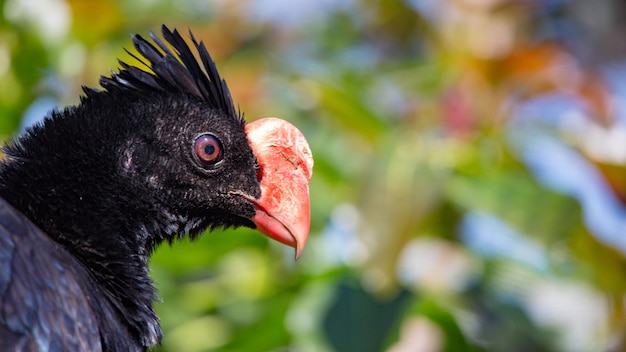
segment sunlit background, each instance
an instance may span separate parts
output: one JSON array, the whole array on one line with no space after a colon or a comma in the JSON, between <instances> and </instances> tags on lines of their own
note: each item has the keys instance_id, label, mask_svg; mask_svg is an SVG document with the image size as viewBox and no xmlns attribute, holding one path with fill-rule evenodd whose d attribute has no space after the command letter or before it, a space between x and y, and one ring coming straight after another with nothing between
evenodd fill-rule
<instances>
[{"instance_id":1,"label":"sunlit background","mask_svg":"<svg viewBox=\"0 0 626 352\"><path fill-rule=\"evenodd\" d=\"M332 0L169 0L114 1L0 0L0 138L4 141L40 119L52 108L78 103L82 85L97 87L99 76L119 67L116 59L129 60L130 32L145 35L165 23L204 40L229 84L235 100L248 120L277 115L297 125L308 138L316 161L311 183L312 233L301 260L295 262L293 250L246 229L206 234L199 241L160 247L151 262L152 274L163 300L156 305L165 335L160 351L379 351L406 352L463 351L623 351L626 343L626 3L616 0L413 0L400 1Z\"/></svg>"}]
</instances>

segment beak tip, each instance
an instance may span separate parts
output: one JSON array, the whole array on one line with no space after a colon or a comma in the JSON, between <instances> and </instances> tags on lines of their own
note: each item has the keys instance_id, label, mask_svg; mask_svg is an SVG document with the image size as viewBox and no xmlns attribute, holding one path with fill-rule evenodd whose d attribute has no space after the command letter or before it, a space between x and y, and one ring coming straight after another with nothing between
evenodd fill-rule
<instances>
[{"instance_id":1,"label":"beak tip","mask_svg":"<svg viewBox=\"0 0 626 352\"><path fill-rule=\"evenodd\" d=\"M309 236L310 226L310 215L305 217L301 222L296 225L300 225L295 227L292 232L291 231L295 244L295 259L298 260L303 252ZM309 214L308 208L307 210L306 214Z\"/></svg>"},{"instance_id":2,"label":"beak tip","mask_svg":"<svg viewBox=\"0 0 626 352\"><path fill-rule=\"evenodd\" d=\"M304 246L298 243L296 244L295 253L295 260L297 261L300 257L304 248Z\"/></svg>"},{"instance_id":3,"label":"beak tip","mask_svg":"<svg viewBox=\"0 0 626 352\"><path fill-rule=\"evenodd\" d=\"M275 217L261 209L257 209L256 214L251 219L260 232L277 241L287 245L295 249L295 259L297 260L303 252L308 237L309 229L309 221L308 217L303 221L290 222L286 221L281 221L281 218ZM292 223L292 226L287 225Z\"/></svg>"}]
</instances>

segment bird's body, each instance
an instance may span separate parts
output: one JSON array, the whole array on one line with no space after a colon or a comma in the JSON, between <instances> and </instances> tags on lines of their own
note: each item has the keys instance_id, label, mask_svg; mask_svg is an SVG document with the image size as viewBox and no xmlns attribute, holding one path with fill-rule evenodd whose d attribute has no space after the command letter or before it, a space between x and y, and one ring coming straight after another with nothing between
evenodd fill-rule
<instances>
[{"instance_id":1,"label":"bird's body","mask_svg":"<svg viewBox=\"0 0 626 352\"><path fill-rule=\"evenodd\" d=\"M201 59L203 70L179 34L163 27L163 36L174 47L175 55L156 36L151 35L164 54L138 35L133 40L136 48L147 61L152 74L124 64L120 73L101 79L105 92L87 88L80 104L54 113L3 150L7 159L0 167L0 343L0 350L80 351L141 351L157 344L161 338L159 322L152 306L156 294L148 274L147 260L157 245L188 235L193 238L207 228L244 226L255 227L272 237L301 250L308 231L308 187L290 200L296 207L285 212L280 205L266 199L279 189L271 170L285 170L308 184L312 163L308 146L288 149L284 158L266 168L264 151L252 150L265 141L252 141L250 136L262 123L247 124L235 111L226 85L220 78L202 43L193 42ZM293 158L303 158L302 168L293 163Z\"/></svg>"},{"instance_id":2,"label":"bird's body","mask_svg":"<svg viewBox=\"0 0 626 352\"><path fill-rule=\"evenodd\" d=\"M111 301L101 298L101 292L96 281L77 259L62 246L51 239L27 218L3 200L0 200L0 267L2 271L0 282L1 304L0 351L101 351L104 344L111 350L126 350L131 351L141 349L134 341L130 331L120 320L119 314ZM158 320L152 311L145 321L151 323L153 329L158 328ZM157 341L159 336L155 334L152 338Z\"/></svg>"}]
</instances>

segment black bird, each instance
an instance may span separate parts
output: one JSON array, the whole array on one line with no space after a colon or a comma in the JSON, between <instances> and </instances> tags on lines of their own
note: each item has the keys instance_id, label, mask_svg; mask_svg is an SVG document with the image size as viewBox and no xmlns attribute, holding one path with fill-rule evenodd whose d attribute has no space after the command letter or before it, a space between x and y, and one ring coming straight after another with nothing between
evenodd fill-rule
<instances>
[{"instance_id":1,"label":"black bird","mask_svg":"<svg viewBox=\"0 0 626 352\"><path fill-rule=\"evenodd\" d=\"M3 149L5 160L0 166L0 351L143 351L160 343L162 333L151 302L157 297L146 267L149 257L157 245L187 236L193 238L206 229L246 226L258 229L273 238L296 248L296 257L300 254L308 234L310 220L308 186L313 162L307 142L296 128L282 120L271 118L247 124L235 109L227 85L220 77L203 43L198 43L191 32L189 46L177 31L162 26L162 39L150 32L151 42L136 34L132 39L139 55L130 54L146 67L138 68L122 62L120 71L100 80L103 91L85 88L80 104L54 112Z\"/></svg>"}]
</instances>

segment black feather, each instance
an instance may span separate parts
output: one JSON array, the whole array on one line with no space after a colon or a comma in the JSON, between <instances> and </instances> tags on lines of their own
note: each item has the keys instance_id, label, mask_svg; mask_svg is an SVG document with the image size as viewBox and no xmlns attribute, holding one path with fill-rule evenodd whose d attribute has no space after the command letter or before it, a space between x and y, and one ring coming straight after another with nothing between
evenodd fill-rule
<instances>
[{"instance_id":1,"label":"black feather","mask_svg":"<svg viewBox=\"0 0 626 352\"><path fill-rule=\"evenodd\" d=\"M197 42L191 31L189 32L192 43L199 57L199 63L189 46L177 30L172 31L164 25L161 29L163 37L167 43L163 42L156 34L150 31L150 37L156 46L140 35L132 35L133 44L140 56L135 55L127 51L131 56L150 70L146 72L140 68L132 66L120 61L121 68L118 73L114 73L109 77L101 77L100 83L106 89L129 89L135 91L158 91L168 93L178 93L187 94L199 98L210 106L224 112L228 115L239 120L243 123L243 117L236 112L228 86L218 73L215 63L208 52L203 42ZM167 44L171 45L172 51Z\"/></svg>"}]
</instances>

